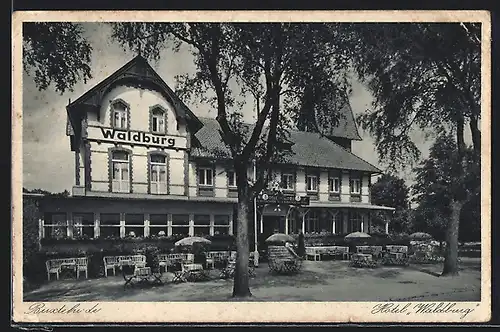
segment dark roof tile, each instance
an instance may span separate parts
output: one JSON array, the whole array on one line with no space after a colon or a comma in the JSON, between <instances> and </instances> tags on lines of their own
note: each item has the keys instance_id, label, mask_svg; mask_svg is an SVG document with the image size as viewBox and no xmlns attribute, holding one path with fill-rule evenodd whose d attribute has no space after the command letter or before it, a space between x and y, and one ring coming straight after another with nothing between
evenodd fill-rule
<instances>
[{"instance_id":1,"label":"dark roof tile","mask_svg":"<svg viewBox=\"0 0 500 332\"><path fill-rule=\"evenodd\" d=\"M286 157L286 162L290 164L313 167L332 168L363 171L376 173L381 172L381 170L337 144L331 140L317 133L306 132L293 130L290 133L290 141L293 143L292 148L292 154ZM194 157L215 158L229 158L231 155L229 149L225 146L219 133L219 124L215 119L207 118L199 118L204 125L195 135L196 143L193 147L190 155Z\"/></svg>"}]
</instances>

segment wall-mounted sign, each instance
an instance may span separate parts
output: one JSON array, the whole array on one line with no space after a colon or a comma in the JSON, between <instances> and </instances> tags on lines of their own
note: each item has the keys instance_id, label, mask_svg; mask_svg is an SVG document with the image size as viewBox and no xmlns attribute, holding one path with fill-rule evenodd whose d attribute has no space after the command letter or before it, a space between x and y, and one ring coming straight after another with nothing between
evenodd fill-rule
<instances>
[{"instance_id":1,"label":"wall-mounted sign","mask_svg":"<svg viewBox=\"0 0 500 332\"><path fill-rule=\"evenodd\" d=\"M293 195L280 194L276 194L271 192L269 193L263 193L257 197L257 204L284 204L297 205L302 206L309 205L311 199L307 196Z\"/></svg>"},{"instance_id":2,"label":"wall-mounted sign","mask_svg":"<svg viewBox=\"0 0 500 332\"><path fill-rule=\"evenodd\" d=\"M187 149L187 141L186 137L179 136L161 135L141 131L123 130L119 130L111 128L97 127L88 127L88 139L90 140L117 143L122 143L130 145L139 145L152 146L171 149Z\"/></svg>"}]
</instances>

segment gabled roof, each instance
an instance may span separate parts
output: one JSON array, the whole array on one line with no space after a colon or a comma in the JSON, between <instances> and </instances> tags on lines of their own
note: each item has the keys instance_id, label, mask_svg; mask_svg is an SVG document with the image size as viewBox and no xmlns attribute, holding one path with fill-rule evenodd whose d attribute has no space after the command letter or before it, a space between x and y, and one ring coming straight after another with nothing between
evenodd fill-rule
<instances>
[{"instance_id":1,"label":"gabled roof","mask_svg":"<svg viewBox=\"0 0 500 332\"><path fill-rule=\"evenodd\" d=\"M316 133L291 130L289 139L292 144L291 148L292 154L286 157L285 163L289 164L312 167L331 168L354 170L375 173L381 173L381 170L332 141L326 137ZM196 157L221 159L230 157L230 152L223 142L219 132L219 124L215 119L209 118L199 118L204 125L194 136L198 144L193 144L191 152L191 157ZM249 124L249 129L254 127Z\"/></svg>"},{"instance_id":2,"label":"gabled roof","mask_svg":"<svg viewBox=\"0 0 500 332\"><path fill-rule=\"evenodd\" d=\"M155 89L164 95L167 100L172 103L178 121L184 121L190 125L191 131L195 132L201 128L202 124L194 114L180 99L174 92L156 72L142 56L138 55L119 69L71 103L67 106L68 116L71 123L68 125L74 127L77 123L78 115L73 113L79 110L99 109L103 96L115 86L119 84L129 84L131 83ZM75 131L74 128L68 128L67 132Z\"/></svg>"}]
</instances>

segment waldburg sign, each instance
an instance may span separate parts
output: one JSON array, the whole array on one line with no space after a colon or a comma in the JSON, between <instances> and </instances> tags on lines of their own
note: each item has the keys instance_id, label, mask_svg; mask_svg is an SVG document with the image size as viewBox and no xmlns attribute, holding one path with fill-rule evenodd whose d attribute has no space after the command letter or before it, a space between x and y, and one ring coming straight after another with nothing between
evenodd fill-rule
<instances>
[{"instance_id":1,"label":"waldburg sign","mask_svg":"<svg viewBox=\"0 0 500 332\"><path fill-rule=\"evenodd\" d=\"M187 149L187 137L167 135L160 135L142 131L122 130L118 130L113 128L93 127L88 127L88 139L91 140L101 142L122 143L130 145L135 145L152 146L171 149Z\"/></svg>"}]
</instances>

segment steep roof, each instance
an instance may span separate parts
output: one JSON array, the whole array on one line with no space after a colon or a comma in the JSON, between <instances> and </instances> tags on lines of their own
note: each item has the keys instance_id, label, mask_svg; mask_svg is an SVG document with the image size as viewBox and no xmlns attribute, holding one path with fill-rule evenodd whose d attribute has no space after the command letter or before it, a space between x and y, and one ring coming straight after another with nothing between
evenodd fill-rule
<instances>
[{"instance_id":1,"label":"steep roof","mask_svg":"<svg viewBox=\"0 0 500 332\"><path fill-rule=\"evenodd\" d=\"M82 114L90 110L97 111L99 110L104 95L117 85L122 84L134 84L154 89L160 92L173 106L178 121L187 123L191 131L195 132L201 128L202 124L195 115L180 99L175 93L156 72L142 56L138 55L130 61L67 106L68 119L67 130L67 136L74 136L78 132Z\"/></svg>"},{"instance_id":2,"label":"steep roof","mask_svg":"<svg viewBox=\"0 0 500 332\"><path fill-rule=\"evenodd\" d=\"M339 109L339 113L338 123L334 124L330 121L324 121L318 124L322 133L326 136L334 137L338 137L345 138L353 140L363 140L359 134L357 126L354 117L353 112L348 99L347 96L341 100L342 105Z\"/></svg>"},{"instance_id":3,"label":"steep roof","mask_svg":"<svg viewBox=\"0 0 500 332\"><path fill-rule=\"evenodd\" d=\"M379 173L381 170L337 144L331 140L317 133L307 132L292 130L290 133L290 138L292 154L286 157L286 163L290 164L313 167L334 168ZM219 133L219 124L215 119L209 118L199 118L204 125L194 136L196 142L191 151L191 156L195 157L216 158L230 157L229 149L225 146ZM250 124L249 129L254 128Z\"/></svg>"}]
</instances>

